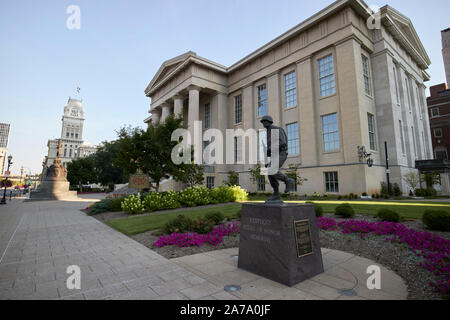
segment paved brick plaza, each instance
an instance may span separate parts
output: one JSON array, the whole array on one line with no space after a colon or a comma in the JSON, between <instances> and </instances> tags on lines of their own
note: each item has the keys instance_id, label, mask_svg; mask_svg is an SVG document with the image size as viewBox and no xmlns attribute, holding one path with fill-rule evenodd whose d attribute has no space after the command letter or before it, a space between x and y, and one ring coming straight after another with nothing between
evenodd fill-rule
<instances>
[{"instance_id":1,"label":"paved brick plaza","mask_svg":"<svg viewBox=\"0 0 450 320\"><path fill-rule=\"evenodd\" d=\"M365 285L367 277L366 268L374 262L342 252L324 249L323 254L325 273L291 288L257 276L237 268L237 260L231 256L238 254L238 249L227 249L169 260L80 211L92 200L85 199L79 202L56 201L36 202L26 202L15 200L0 208L0 299L227 299L397 299L407 299L407 288L401 277L382 267L382 290L368 290ZM65 281L69 276L66 271L69 265L78 265L81 269L81 290L68 290ZM223 290L227 283L241 286L241 291L230 293ZM339 293L339 289L353 289L357 296L347 296Z\"/></svg>"}]
</instances>

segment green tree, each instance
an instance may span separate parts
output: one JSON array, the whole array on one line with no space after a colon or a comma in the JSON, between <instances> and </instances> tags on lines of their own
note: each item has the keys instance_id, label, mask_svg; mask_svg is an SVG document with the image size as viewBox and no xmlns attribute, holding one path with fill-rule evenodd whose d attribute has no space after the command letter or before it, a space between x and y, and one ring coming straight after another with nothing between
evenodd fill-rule
<instances>
[{"instance_id":1,"label":"green tree","mask_svg":"<svg viewBox=\"0 0 450 320\"><path fill-rule=\"evenodd\" d=\"M198 183L200 176L202 172L200 167L192 164L182 164L178 165L172 162L172 150L179 142L175 141L171 141L171 135L176 129L183 128L183 119L171 115L162 123L150 126L145 130L138 128L133 128L129 127L123 128L118 132L118 141L119 145L117 154L114 160L114 164L124 169L125 175L133 174L139 169L144 173L149 175L153 184L152 188L158 191L160 183L163 179L167 179L172 176L174 180L192 184Z\"/></svg>"},{"instance_id":2,"label":"green tree","mask_svg":"<svg viewBox=\"0 0 450 320\"><path fill-rule=\"evenodd\" d=\"M203 184L204 180L203 167L199 165L192 163L193 164L188 164L180 165L175 179L178 181L185 183L188 187L192 187L194 186Z\"/></svg>"},{"instance_id":3,"label":"green tree","mask_svg":"<svg viewBox=\"0 0 450 320\"><path fill-rule=\"evenodd\" d=\"M411 171L403 175L403 179L405 182L413 193L417 186L420 182L420 177L418 173L414 171Z\"/></svg>"},{"instance_id":4,"label":"green tree","mask_svg":"<svg viewBox=\"0 0 450 320\"><path fill-rule=\"evenodd\" d=\"M234 171L229 171L228 174L228 181L225 182L225 185L230 186L238 186L239 174Z\"/></svg>"},{"instance_id":5,"label":"green tree","mask_svg":"<svg viewBox=\"0 0 450 320\"><path fill-rule=\"evenodd\" d=\"M254 169L249 169L250 177L250 181L257 186L258 186L258 183L262 177L263 178L265 179L265 176L261 174L261 165L258 163Z\"/></svg>"},{"instance_id":6,"label":"green tree","mask_svg":"<svg viewBox=\"0 0 450 320\"><path fill-rule=\"evenodd\" d=\"M94 183L98 182L97 175L94 166L93 155L85 158L76 159L68 163L67 168L67 178L72 186L77 186L81 190L83 184Z\"/></svg>"},{"instance_id":7,"label":"green tree","mask_svg":"<svg viewBox=\"0 0 450 320\"><path fill-rule=\"evenodd\" d=\"M304 178L299 175L299 170L301 166L301 164L289 164L288 169L286 173L287 176L295 181L296 186L302 186L304 182L308 181L308 179Z\"/></svg>"},{"instance_id":8,"label":"green tree","mask_svg":"<svg viewBox=\"0 0 450 320\"><path fill-rule=\"evenodd\" d=\"M102 146L93 156L94 165L96 173L98 178L98 182L105 186L110 186L115 184L124 182L124 169L114 164L114 159L115 159L120 148L120 144L116 141L109 142L105 141Z\"/></svg>"}]
</instances>

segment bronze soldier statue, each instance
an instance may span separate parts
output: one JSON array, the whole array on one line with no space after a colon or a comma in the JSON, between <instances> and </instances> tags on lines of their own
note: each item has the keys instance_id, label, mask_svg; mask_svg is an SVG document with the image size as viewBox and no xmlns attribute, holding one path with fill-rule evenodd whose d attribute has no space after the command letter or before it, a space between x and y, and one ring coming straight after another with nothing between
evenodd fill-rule
<instances>
[{"instance_id":1,"label":"bronze soldier statue","mask_svg":"<svg viewBox=\"0 0 450 320\"><path fill-rule=\"evenodd\" d=\"M286 185L285 193L289 193L295 191L295 181L284 174L279 170L283 165L287 159L288 153L288 142L287 136L285 132L282 128L273 125L273 118L270 116L264 116L260 121L267 130L267 157L270 157L272 159L278 155L272 153L272 149L271 134L272 130L279 130L279 148L278 152L279 165L277 173L273 175L268 176L270 183L275 193L265 202L268 203L283 203L279 190L279 181L283 181ZM266 169L272 164L266 164Z\"/></svg>"}]
</instances>

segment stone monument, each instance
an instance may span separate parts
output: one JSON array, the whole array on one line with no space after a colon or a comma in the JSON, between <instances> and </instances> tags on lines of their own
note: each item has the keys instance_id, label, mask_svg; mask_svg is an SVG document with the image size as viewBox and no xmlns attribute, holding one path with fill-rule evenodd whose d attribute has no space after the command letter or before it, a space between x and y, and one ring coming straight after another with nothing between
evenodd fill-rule
<instances>
[{"instance_id":1,"label":"stone monument","mask_svg":"<svg viewBox=\"0 0 450 320\"><path fill-rule=\"evenodd\" d=\"M238 267L288 286L293 286L301 282L324 272L319 235L314 205L284 204L278 190L278 180L286 182L286 191L292 191L292 182L278 168L275 175L269 175L269 179L274 190L274 195L264 204L244 204L242 210ZM279 167L280 169L287 157L287 142L282 131L279 135L280 139L280 152L271 149L269 130L281 129L273 125L272 117L266 116L261 121L268 130L267 157L280 156Z\"/></svg>"},{"instance_id":2,"label":"stone monument","mask_svg":"<svg viewBox=\"0 0 450 320\"><path fill-rule=\"evenodd\" d=\"M38 200L76 200L78 199L76 191L69 191L70 184L67 180L67 170L63 165L61 161L60 157L62 153L62 140L60 139L56 158L51 166L43 170L45 173L40 186L40 190L31 193L29 201Z\"/></svg>"}]
</instances>

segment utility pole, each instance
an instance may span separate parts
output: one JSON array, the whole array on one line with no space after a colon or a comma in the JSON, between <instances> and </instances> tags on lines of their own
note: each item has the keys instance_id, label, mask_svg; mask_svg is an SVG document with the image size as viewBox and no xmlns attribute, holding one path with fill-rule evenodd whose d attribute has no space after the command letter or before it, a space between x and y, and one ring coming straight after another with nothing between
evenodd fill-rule
<instances>
[{"instance_id":1,"label":"utility pole","mask_svg":"<svg viewBox=\"0 0 450 320\"><path fill-rule=\"evenodd\" d=\"M386 169L387 181L388 195L392 194L391 193L390 178L389 158L388 155L387 141L385 141L385 147L386 165Z\"/></svg>"}]
</instances>

